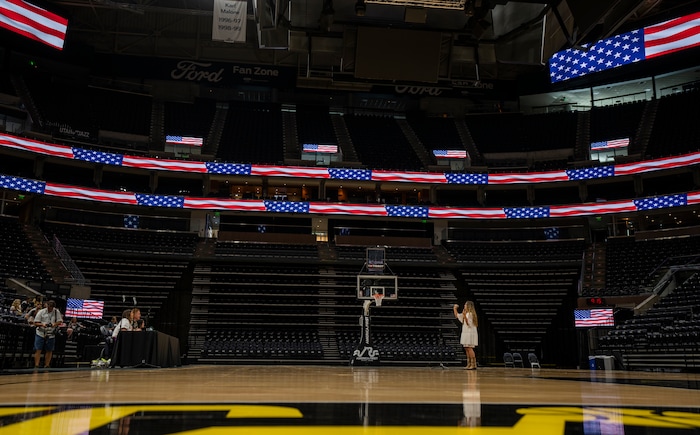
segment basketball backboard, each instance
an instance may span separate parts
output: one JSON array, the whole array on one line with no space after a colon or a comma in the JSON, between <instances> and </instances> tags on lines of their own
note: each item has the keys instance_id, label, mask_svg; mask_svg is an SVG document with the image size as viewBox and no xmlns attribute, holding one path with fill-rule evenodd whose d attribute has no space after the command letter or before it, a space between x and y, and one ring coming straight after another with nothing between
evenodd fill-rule
<instances>
[{"instance_id":1,"label":"basketball backboard","mask_svg":"<svg viewBox=\"0 0 700 435\"><path fill-rule=\"evenodd\" d=\"M361 300L374 300L374 295L380 293L384 295L384 300L396 300L398 297L398 283L397 276L393 275L367 275L361 274L357 276L357 298Z\"/></svg>"},{"instance_id":2,"label":"basketball backboard","mask_svg":"<svg viewBox=\"0 0 700 435\"><path fill-rule=\"evenodd\" d=\"M365 264L368 271L373 272L378 272L380 273L385 270L385 248L366 248L366 262Z\"/></svg>"}]
</instances>

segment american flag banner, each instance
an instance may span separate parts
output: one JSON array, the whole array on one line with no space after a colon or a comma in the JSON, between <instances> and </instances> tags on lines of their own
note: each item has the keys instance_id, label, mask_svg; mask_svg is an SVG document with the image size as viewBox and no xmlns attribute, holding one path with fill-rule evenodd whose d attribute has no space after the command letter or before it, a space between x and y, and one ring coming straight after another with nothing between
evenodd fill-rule
<instances>
[{"instance_id":1,"label":"american flag banner","mask_svg":"<svg viewBox=\"0 0 700 435\"><path fill-rule=\"evenodd\" d=\"M186 172L207 173L207 168L204 162L194 161L187 161L139 157L124 155L122 162L122 166L144 169Z\"/></svg>"},{"instance_id":2,"label":"american flag banner","mask_svg":"<svg viewBox=\"0 0 700 435\"><path fill-rule=\"evenodd\" d=\"M583 180L590 179L605 178L614 176L615 172L613 166L598 166L600 167L595 167L575 169L568 169L565 171L567 176L569 180Z\"/></svg>"},{"instance_id":3,"label":"american flag banner","mask_svg":"<svg viewBox=\"0 0 700 435\"><path fill-rule=\"evenodd\" d=\"M49 144L29 139L22 138L2 133L0 133L0 146L26 151L44 155L73 159L73 151L71 147L60 145Z\"/></svg>"},{"instance_id":4,"label":"american flag banner","mask_svg":"<svg viewBox=\"0 0 700 435\"><path fill-rule=\"evenodd\" d=\"M549 59L550 79L552 83L559 82L579 77L595 72L601 71L644 60L644 49L643 32L639 30L634 31L598 41L592 45L584 45L584 50L572 48L556 53Z\"/></svg>"},{"instance_id":5,"label":"american flag banner","mask_svg":"<svg viewBox=\"0 0 700 435\"><path fill-rule=\"evenodd\" d=\"M429 217L441 219L456 218L481 219L506 219L506 214L502 208L461 208L439 207L429 207Z\"/></svg>"},{"instance_id":6,"label":"american flag banner","mask_svg":"<svg viewBox=\"0 0 700 435\"><path fill-rule=\"evenodd\" d=\"M450 172L444 174L448 184L478 185L488 184L488 179L489 175L486 173L448 173Z\"/></svg>"},{"instance_id":7,"label":"american flag banner","mask_svg":"<svg viewBox=\"0 0 700 435\"><path fill-rule=\"evenodd\" d=\"M262 200L235 200L227 199L205 198L197 198L185 197L184 200L183 208L190 209L220 210L239 211L266 211L266 208Z\"/></svg>"},{"instance_id":8,"label":"american flag banner","mask_svg":"<svg viewBox=\"0 0 700 435\"><path fill-rule=\"evenodd\" d=\"M68 298L65 315L66 317L70 317L94 319L102 319L104 310L104 301L87 300L72 298Z\"/></svg>"},{"instance_id":9,"label":"american flag banner","mask_svg":"<svg viewBox=\"0 0 700 435\"><path fill-rule=\"evenodd\" d=\"M137 205L137 201L133 192L119 192L73 186L50 183L46 183L44 194L51 196L56 196L66 198L79 199L86 200L109 203L115 203Z\"/></svg>"},{"instance_id":10,"label":"american flag banner","mask_svg":"<svg viewBox=\"0 0 700 435\"><path fill-rule=\"evenodd\" d=\"M139 227L140 221L140 217L137 215L124 215L123 222L125 228L136 229L140 228Z\"/></svg>"},{"instance_id":11,"label":"american flag banner","mask_svg":"<svg viewBox=\"0 0 700 435\"><path fill-rule=\"evenodd\" d=\"M591 73L619 67L625 65L683 50L700 45L700 11L696 13L598 41L591 45L584 45L582 50L571 48L554 54L549 60L550 78L552 83L563 81L582 76Z\"/></svg>"},{"instance_id":12,"label":"american flag banner","mask_svg":"<svg viewBox=\"0 0 700 435\"><path fill-rule=\"evenodd\" d=\"M437 158L446 158L463 159L467 158L467 150L433 150L433 155Z\"/></svg>"},{"instance_id":13,"label":"american flag banner","mask_svg":"<svg viewBox=\"0 0 700 435\"><path fill-rule=\"evenodd\" d=\"M632 212L637 211L635 204L631 201L612 201L608 202L604 202L588 204L563 205L551 206L549 208L550 217L557 217L580 216L617 213Z\"/></svg>"},{"instance_id":14,"label":"american flag banner","mask_svg":"<svg viewBox=\"0 0 700 435\"><path fill-rule=\"evenodd\" d=\"M59 50L63 49L67 28L68 20L58 15L44 9L21 0L4 0L0 2L0 26L21 35L48 45Z\"/></svg>"},{"instance_id":15,"label":"american flag banner","mask_svg":"<svg viewBox=\"0 0 700 435\"><path fill-rule=\"evenodd\" d=\"M503 208L504 212L507 218L512 219L544 218L549 217L549 207L518 207L516 208Z\"/></svg>"},{"instance_id":16,"label":"american flag banner","mask_svg":"<svg viewBox=\"0 0 700 435\"><path fill-rule=\"evenodd\" d=\"M309 203L309 213L320 214L348 215L371 216L387 216L387 211L385 205L363 205L341 204L334 204L314 202Z\"/></svg>"},{"instance_id":17,"label":"american flag banner","mask_svg":"<svg viewBox=\"0 0 700 435\"><path fill-rule=\"evenodd\" d=\"M194 137L174 135L166 135L165 142L171 144L179 144L184 145L201 147L203 144L203 138L199 137Z\"/></svg>"},{"instance_id":18,"label":"american flag banner","mask_svg":"<svg viewBox=\"0 0 700 435\"><path fill-rule=\"evenodd\" d=\"M677 194L675 195L666 195L633 200L633 202L639 211L677 207L688 205L687 202L687 194Z\"/></svg>"},{"instance_id":19,"label":"american flag banner","mask_svg":"<svg viewBox=\"0 0 700 435\"><path fill-rule=\"evenodd\" d=\"M629 175L650 172L667 169L677 168L700 163L700 153L694 153L683 155L638 162L614 165L615 176Z\"/></svg>"},{"instance_id":20,"label":"american flag banner","mask_svg":"<svg viewBox=\"0 0 700 435\"><path fill-rule=\"evenodd\" d=\"M208 173L215 174L238 175L251 175L251 164L227 163L209 162L205 162L205 167Z\"/></svg>"},{"instance_id":21,"label":"american flag banner","mask_svg":"<svg viewBox=\"0 0 700 435\"><path fill-rule=\"evenodd\" d=\"M303 178L322 178L326 179L331 177L330 176L327 168L280 166L274 166L252 165L251 170L251 175L256 176L294 177Z\"/></svg>"},{"instance_id":22,"label":"american flag banner","mask_svg":"<svg viewBox=\"0 0 700 435\"><path fill-rule=\"evenodd\" d=\"M389 216L443 219L450 218L495 219L552 218L630 212L677 207L700 204L700 191L630 200L604 201L594 203L563 205L556 205L545 207L489 208L469 208L375 205L371 204L337 204L284 201L237 200L141 194L111 191L52 183L4 175L0 175L0 188L74 199L142 206L215 210L333 214L368 216Z\"/></svg>"},{"instance_id":23,"label":"american flag banner","mask_svg":"<svg viewBox=\"0 0 700 435\"><path fill-rule=\"evenodd\" d=\"M303 152L322 153L338 153L338 146L336 145L309 144L303 144L302 149Z\"/></svg>"},{"instance_id":24,"label":"american flag banner","mask_svg":"<svg viewBox=\"0 0 700 435\"><path fill-rule=\"evenodd\" d=\"M180 196L161 195L145 194L139 194L135 194L138 205L155 207L178 208L184 208L184 197Z\"/></svg>"},{"instance_id":25,"label":"american flag banner","mask_svg":"<svg viewBox=\"0 0 700 435\"><path fill-rule=\"evenodd\" d=\"M309 213L309 202L278 201L273 201L265 200L264 203L267 212L290 213Z\"/></svg>"},{"instance_id":26,"label":"american flag banner","mask_svg":"<svg viewBox=\"0 0 700 435\"><path fill-rule=\"evenodd\" d=\"M619 148L629 146L630 140L628 137L623 139L618 139L614 140L602 141L591 143L590 148L591 150L595 150L610 149Z\"/></svg>"},{"instance_id":27,"label":"american flag banner","mask_svg":"<svg viewBox=\"0 0 700 435\"><path fill-rule=\"evenodd\" d=\"M604 308L602 309L592 309L588 310L582 309L574 309L575 326L578 327L614 326L614 316L612 308Z\"/></svg>"},{"instance_id":28,"label":"american flag banner","mask_svg":"<svg viewBox=\"0 0 700 435\"><path fill-rule=\"evenodd\" d=\"M505 184L517 184L536 183L568 181L569 179L565 171L554 171L550 172L535 172L513 173L488 174L488 184L500 185Z\"/></svg>"},{"instance_id":29,"label":"american flag banner","mask_svg":"<svg viewBox=\"0 0 700 435\"><path fill-rule=\"evenodd\" d=\"M645 55L647 59L664 55L693 47L700 46L700 11L696 13L670 20L644 28L644 37Z\"/></svg>"},{"instance_id":30,"label":"american flag banner","mask_svg":"<svg viewBox=\"0 0 700 435\"><path fill-rule=\"evenodd\" d=\"M75 160L80 160L90 162L110 165L121 166L124 155L77 148L73 148L73 155Z\"/></svg>"},{"instance_id":31,"label":"american flag banner","mask_svg":"<svg viewBox=\"0 0 700 435\"><path fill-rule=\"evenodd\" d=\"M302 168L253 165L249 164L166 160L107 153L80 149L73 149L66 146L49 144L0 133L0 146L51 156L108 164L118 165L121 158L121 166L168 171L190 172L235 175L274 176L356 180L367 180L443 184L495 184L502 185L513 184L554 182L598 178L636 174L700 164L700 153L695 153L646 161L608 166L560 171L533 173L505 173L495 174L473 173L406 173L360 169L330 168Z\"/></svg>"},{"instance_id":32,"label":"american flag banner","mask_svg":"<svg viewBox=\"0 0 700 435\"><path fill-rule=\"evenodd\" d=\"M411 172L398 172L373 170L372 173L372 181L389 181L400 182L423 183L436 183L445 184L447 180L444 173L433 173Z\"/></svg>"},{"instance_id":33,"label":"american flag banner","mask_svg":"<svg viewBox=\"0 0 700 435\"><path fill-rule=\"evenodd\" d=\"M424 206L414 206L392 205L386 205L387 215L391 217L405 217L424 218L428 218L429 214L429 208Z\"/></svg>"},{"instance_id":34,"label":"american flag banner","mask_svg":"<svg viewBox=\"0 0 700 435\"><path fill-rule=\"evenodd\" d=\"M0 187L8 189L32 193L43 194L46 183L41 181L5 175L0 175Z\"/></svg>"},{"instance_id":35,"label":"american flag banner","mask_svg":"<svg viewBox=\"0 0 700 435\"><path fill-rule=\"evenodd\" d=\"M550 240L554 240L559 239L560 235L560 229L556 227L549 227L551 228L546 228L544 229L544 233L545 239Z\"/></svg>"},{"instance_id":36,"label":"american flag banner","mask_svg":"<svg viewBox=\"0 0 700 435\"><path fill-rule=\"evenodd\" d=\"M328 168L328 172L331 179L346 180L366 180L368 181L372 179L372 173L370 170L362 169L356 169L334 168Z\"/></svg>"},{"instance_id":37,"label":"american flag banner","mask_svg":"<svg viewBox=\"0 0 700 435\"><path fill-rule=\"evenodd\" d=\"M700 192L690 192L686 194L686 200L688 205L691 205L700 204Z\"/></svg>"}]
</instances>

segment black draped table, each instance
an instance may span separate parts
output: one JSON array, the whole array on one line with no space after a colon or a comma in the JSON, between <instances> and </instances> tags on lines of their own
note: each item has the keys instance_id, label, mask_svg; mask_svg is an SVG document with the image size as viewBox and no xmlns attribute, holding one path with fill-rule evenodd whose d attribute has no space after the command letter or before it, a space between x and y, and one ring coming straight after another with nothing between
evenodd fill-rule
<instances>
[{"instance_id":1,"label":"black draped table","mask_svg":"<svg viewBox=\"0 0 700 435\"><path fill-rule=\"evenodd\" d=\"M136 366L151 367L172 367L181 366L179 339L158 331L120 331L116 343L113 353L110 366L113 367L132 367Z\"/></svg>"}]
</instances>

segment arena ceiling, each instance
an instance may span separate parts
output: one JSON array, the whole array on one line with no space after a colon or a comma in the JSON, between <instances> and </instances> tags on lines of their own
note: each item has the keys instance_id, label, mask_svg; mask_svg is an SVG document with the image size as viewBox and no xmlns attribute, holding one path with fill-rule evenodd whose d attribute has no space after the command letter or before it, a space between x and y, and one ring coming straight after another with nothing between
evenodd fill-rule
<instances>
[{"instance_id":1,"label":"arena ceiling","mask_svg":"<svg viewBox=\"0 0 700 435\"><path fill-rule=\"evenodd\" d=\"M541 71L552 53L566 47L608 36L621 29L639 27L655 17L663 18L696 2L688 0L347 0L248 0L246 43L229 43L211 40L214 0L48 0L49 8L70 18L66 47L81 46L98 53L291 66L297 68L298 86L331 88L345 77L353 78L356 61L363 55L356 50L358 28L417 30L440 35L437 77L441 80L479 79L511 80L525 73Z\"/></svg>"}]
</instances>

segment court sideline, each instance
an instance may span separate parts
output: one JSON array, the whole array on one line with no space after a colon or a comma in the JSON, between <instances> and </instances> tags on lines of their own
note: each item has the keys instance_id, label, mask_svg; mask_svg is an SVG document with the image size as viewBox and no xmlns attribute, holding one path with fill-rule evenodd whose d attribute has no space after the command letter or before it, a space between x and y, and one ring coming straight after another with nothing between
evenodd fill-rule
<instances>
[{"instance_id":1,"label":"court sideline","mask_svg":"<svg viewBox=\"0 0 700 435\"><path fill-rule=\"evenodd\" d=\"M700 374L677 373L504 368L496 367L468 371L458 368L424 367L420 368L379 367L267 366L189 366L166 369L97 369L30 371L1 376L0 435L32 433L53 434L271 434L410 434L414 433L525 434L682 434L700 433Z\"/></svg>"}]
</instances>

